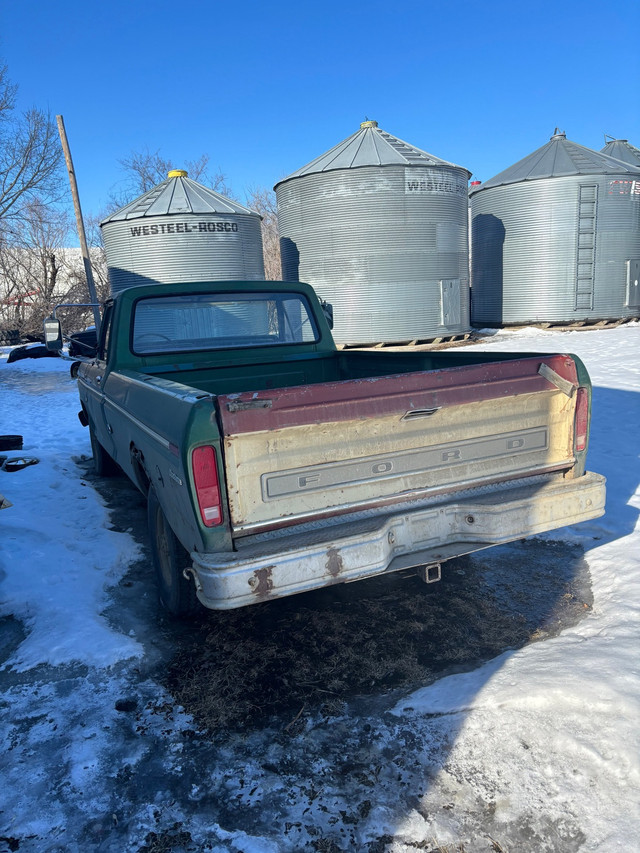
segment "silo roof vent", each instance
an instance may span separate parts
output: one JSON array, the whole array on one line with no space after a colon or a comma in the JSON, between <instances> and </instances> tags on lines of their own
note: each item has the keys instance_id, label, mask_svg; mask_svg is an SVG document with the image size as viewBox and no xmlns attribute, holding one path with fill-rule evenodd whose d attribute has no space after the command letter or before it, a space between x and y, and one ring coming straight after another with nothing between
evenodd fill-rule
<instances>
[{"instance_id":1,"label":"silo roof vent","mask_svg":"<svg viewBox=\"0 0 640 853\"><path fill-rule=\"evenodd\" d=\"M629 174L637 175L640 171L640 163L634 167L612 157L568 140L565 133L557 130L548 143L474 189L475 192L494 187L541 179L583 175Z\"/></svg>"},{"instance_id":2,"label":"silo roof vent","mask_svg":"<svg viewBox=\"0 0 640 853\"><path fill-rule=\"evenodd\" d=\"M367 120L362 122L358 131L309 163L280 181L276 186L288 180L314 174L343 169L351 169L370 166L432 166L464 169L470 178L471 173L456 164L443 160L404 141L381 129L376 121Z\"/></svg>"},{"instance_id":3,"label":"silo roof vent","mask_svg":"<svg viewBox=\"0 0 640 853\"><path fill-rule=\"evenodd\" d=\"M187 177L187 173L182 170L172 170L166 180L112 214L101 222L101 226L109 222L175 214L183 215L192 214L247 214L259 217L257 213L242 205L225 197Z\"/></svg>"}]
</instances>

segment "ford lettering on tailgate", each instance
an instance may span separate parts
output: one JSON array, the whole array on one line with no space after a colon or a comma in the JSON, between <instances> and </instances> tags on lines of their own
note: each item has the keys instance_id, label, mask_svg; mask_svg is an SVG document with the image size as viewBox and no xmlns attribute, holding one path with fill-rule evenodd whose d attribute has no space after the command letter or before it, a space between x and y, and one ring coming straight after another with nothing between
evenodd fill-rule
<instances>
[{"instance_id":1,"label":"ford lettering on tailgate","mask_svg":"<svg viewBox=\"0 0 640 853\"><path fill-rule=\"evenodd\" d=\"M500 435L425 448L344 462L331 463L270 474L263 474L261 478L263 500L267 501L300 492L306 492L423 472L505 456L512 456L533 451L546 450L549 444L547 427L542 427Z\"/></svg>"}]
</instances>

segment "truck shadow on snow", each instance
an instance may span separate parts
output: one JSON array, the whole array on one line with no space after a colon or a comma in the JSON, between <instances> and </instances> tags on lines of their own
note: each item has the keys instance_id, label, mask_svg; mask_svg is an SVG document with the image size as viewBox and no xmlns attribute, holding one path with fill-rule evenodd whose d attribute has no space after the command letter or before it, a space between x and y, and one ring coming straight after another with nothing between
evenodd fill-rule
<instances>
[{"instance_id":1,"label":"truck shadow on snow","mask_svg":"<svg viewBox=\"0 0 640 853\"><path fill-rule=\"evenodd\" d=\"M379 828L400 823L415 808L418 812L434 778L444 766L466 714L432 715L422 721L391 713L400 699L448 674L473 670L486 661L557 634L589 615L592 605L590 578L583 548L596 547L633 530L639 512L628 504L640 477L628 417L638 405L638 394L597 388L589 467L609 477L608 512L615 525L602 518L576 528L575 542L548 536L511 543L444 564L442 582L428 586L413 576L394 574L228 612L204 612L187 624L170 621L156 603L148 551L132 568L117 594L118 605L111 618L121 628L128 629L137 620L147 623L146 647L155 663L149 672L194 719L194 731L185 732L177 771L167 770L166 742L152 742L143 758L122 777L118 797L130 806L153 801L154 792L169 790L182 820L158 827L157 838L168 844L187 839L195 850L205 850L195 829L204 819L229 831L277 839L279 850L361 851L383 853L394 838ZM111 508L114 529L130 529L145 550L146 536L144 502L124 478L117 483L94 482ZM568 818L562 850L578 850L581 834ZM532 836L529 847L520 840L518 850L540 852L549 849L540 837ZM512 841L508 826L493 827L505 842ZM483 670L489 679L496 667ZM549 835L558 841L558 826Z\"/></svg>"},{"instance_id":2,"label":"truck shadow on snow","mask_svg":"<svg viewBox=\"0 0 640 853\"><path fill-rule=\"evenodd\" d=\"M640 459L638 455L638 425L640 421L640 393L606 388L595 386L593 390L593 407L588 464L590 469L604 475L607 479L606 515L587 526L596 530L595 546L634 532L640 511L629 502L636 493L640 482Z\"/></svg>"}]
</instances>

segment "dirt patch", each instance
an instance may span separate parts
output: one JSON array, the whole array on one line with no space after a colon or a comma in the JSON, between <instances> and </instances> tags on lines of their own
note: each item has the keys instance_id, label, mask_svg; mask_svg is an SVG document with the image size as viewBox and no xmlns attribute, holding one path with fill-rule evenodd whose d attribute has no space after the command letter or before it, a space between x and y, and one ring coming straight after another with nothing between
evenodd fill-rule
<instances>
[{"instance_id":1,"label":"dirt patch","mask_svg":"<svg viewBox=\"0 0 640 853\"><path fill-rule=\"evenodd\" d=\"M345 702L428 684L447 673L471 669L509 649L513 649L555 633L582 617L591 605L588 573L580 549L563 543L530 540L446 564L441 583L428 586L414 576L394 574L351 585L340 586L230 612L206 613L190 626L178 629L179 645L163 683L206 731L241 730L274 723L275 716L291 734L304 724L305 715L319 712L330 716L341 712Z\"/></svg>"}]
</instances>

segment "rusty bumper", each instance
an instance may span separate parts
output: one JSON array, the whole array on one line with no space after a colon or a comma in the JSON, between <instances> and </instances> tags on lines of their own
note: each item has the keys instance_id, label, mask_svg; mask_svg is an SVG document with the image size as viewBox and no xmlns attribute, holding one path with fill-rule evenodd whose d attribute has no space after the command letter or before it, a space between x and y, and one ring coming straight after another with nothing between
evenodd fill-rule
<instances>
[{"instance_id":1,"label":"rusty bumper","mask_svg":"<svg viewBox=\"0 0 640 853\"><path fill-rule=\"evenodd\" d=\"M204 606L213 609L231 609L278 597L282 597L342 582L350 582L387 572L436 563L495 545L599 517L605 512L605 477L588 471L584 476L574 479L564 478L560 475L530 483L496 487L481 493L449 498L425 505L415 503L389 514L311 532L306 538L299 535L281 535L229 553L192 554L193 570L186 570L195 577L198 597Z\"/></svg>"}]
</instances>

